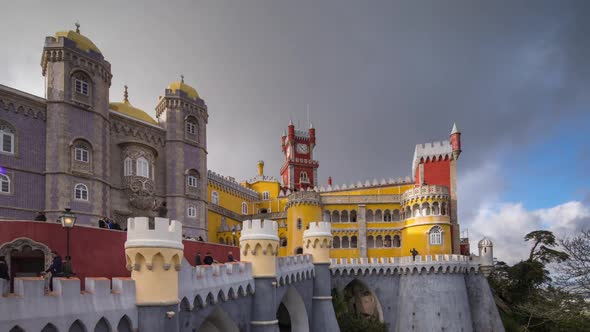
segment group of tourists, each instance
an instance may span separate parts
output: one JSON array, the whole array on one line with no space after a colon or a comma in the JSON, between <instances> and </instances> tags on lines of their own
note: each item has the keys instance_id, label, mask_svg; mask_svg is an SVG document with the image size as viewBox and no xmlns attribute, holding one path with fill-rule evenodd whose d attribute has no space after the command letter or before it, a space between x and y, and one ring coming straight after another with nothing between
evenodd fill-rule
<instances>
[{"instance_id":1,"label":"group of tourists","mask_svg":"<svg viewBox=\"0 0 590 332\"><path fill-rule=\"evenodd\" d=\"M51 264L49 268L41 273L48 282L47 288L51 291L53 291L53 279L56 277L62 277L69 278L77 273L74 273L71 261L71 256L65 256L65 260L64 262L58 252L52 250L53 259Z\"/></svg>"},{"instance_id":2,"label":"group of tourists","mask_svg":"<svg viewBox=\"0 0 590 332\"><path fill-rule=\"evenodd\" d=\"M117 230L122 230L119 224L106 216L105 216L98 220L99 229L100 228L112 229Z\"/></svg>"},{"instance_id":3,"label":"group of tourists","mask_svg":"<svg viewBox=\"0 0 590 332\"><path fill-rule=\"evenodd\" d=\"M201 257L201 253L199 252L198 251L195 257L195 264L196 266L217 264L220 263L212 258L211 252L207 252L204 258L202 260ZM233 257L232 251L228 252L227 262L234 262L238 261Z\"/></svg>"}]
</instances>

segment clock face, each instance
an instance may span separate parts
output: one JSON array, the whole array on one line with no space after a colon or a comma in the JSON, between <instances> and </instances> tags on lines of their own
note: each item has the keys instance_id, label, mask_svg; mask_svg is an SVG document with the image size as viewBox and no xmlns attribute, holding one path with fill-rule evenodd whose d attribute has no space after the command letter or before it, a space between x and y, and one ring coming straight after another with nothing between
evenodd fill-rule
<instances>
[{"instance_id":1,"label":"clock face","mask_svg":"<svg viewBox=\"0 0 590 332\"><path fill-rule=\"evenodd\" d=\"M302 154L306 154L310 152L309 151L308 145L304 144L297 144L296 147L297 152Z\"/></svg>"}]
</instances>

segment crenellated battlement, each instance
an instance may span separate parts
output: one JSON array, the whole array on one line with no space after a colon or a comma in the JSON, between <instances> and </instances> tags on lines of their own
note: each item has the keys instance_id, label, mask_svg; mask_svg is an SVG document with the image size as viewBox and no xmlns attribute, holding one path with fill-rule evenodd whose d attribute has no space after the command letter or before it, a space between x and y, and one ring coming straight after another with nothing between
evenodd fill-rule
<instances>
[{"instance_id":1,"label":"crenellated battlement","mask_svg":"<svg viewBox=\"0 0 590 332\"><path fill-rule=\"evenodd\" d=\"M332 237L331 228L331 223L329 222L324 221L320 221L318 222L310 222L309 224L309 228L304 231L303 238L305 239L311 237Z\"/></svg>"},{"instance_id":2,"label":"crenellated battlement","mask_svg":"<svg viewBox=\"0 0 590 332\"><path fill-rule=\"evenodd\" d=\"M315 270L312 261L312 256L308 254L301 255L279 257L277 260L277 279L280 286L290 284L312 278L315 276Z\"/></svg>"},{"instance_id":3,"label":"crenellated battlement","mask_svg":"<svg viewBox=\"0 0 590 332\"><path fill-rule=\"evenodd\" d=\"M294 205L298 205L302 204L309 205L321 205L321 198L319 192L314 191L314 189L310 189L307 191L302 191L294 192L288 195L288 201L286 205L287 209Z\"/></svg>"},{"instance_id":4,"label":"crenellated battlement","mask_svg":"<svg viewBox=\"0 0 590 332\"><path fill-rule=\"evenodd\" d=\"M348 259L344 258L338 259L337 258L331 259L331 264L330 268L333 275L342 275L346 274L351 275L364 275L373 274L377 275L382 274L386 275L390 274L439 273L462 273L479 272L479 260L468 256L456 255L426 255L422 256L416 256L414 261L412 256L400 257L364 258L356 258Z\"/></svg>"},{"instance_id":5,"label":"crenellated battlement","mask_svg":"<svg viewBox=\"0 0 590 332\"><path fill-rule=\"evenodd\" d=\"M416 168L421 159L427 160L425 159L453 158L452 152L452 146L449 140L444 140L446 141L433 142L421 144L417 144L415 148L412 166L412 176L415 177Z\"/></svg>"},{"instance_id":6,"label":"crenellated battlement","mask_svg":"<svg viewBox=\"0 0 590 332\"><path fill-rule=\"evenodd\" d=\"M137 308L135 302L135 282L129 278L113 278L111 288L111 280L104 278L85 278L86 291L81 291L81 284L79 278L54 278L54 292L45 293L46 281L43 277L29 277L27 278L16 278L14 282L14 293L6 297L0 297L0 331L8 331L17 325L25 331L40 331L48 324L52 324L60 331L68 331L74 321L78 320L80 325L92 328L102 319L112 326L117 326L121 320L128 320L132 327L137 327ZM0 286L6 281L0 278Z\"/></svg>"},{"instance_id":7,"label":"crenellated battlement","mask_svg":"<svg viewBox=\"0 0 590 332\"><path fill-rule=\"evenodd\" d=\"M276 221L272 220L256 219L251 220L245 220L242 225L242 229L241 233L240 242L250 240L264 240L279 241L278 234L278 225Z\"/></svg>"},{"instance_id":8,"label":"crenellated battlement","mask_svg":"<svg viewBox=\"0 0 590 332\"><path fill-rule=\"evenodd\" d=\"M135 218L129 218L128 221L127 240L125 244L125 248L153 247L164 248L172 248L182 250L184 247L182 243L182 223L178 221L165 218L157 218L157 216L152 224L148 217L137 217Z\"/></svg>"}]
</instances>

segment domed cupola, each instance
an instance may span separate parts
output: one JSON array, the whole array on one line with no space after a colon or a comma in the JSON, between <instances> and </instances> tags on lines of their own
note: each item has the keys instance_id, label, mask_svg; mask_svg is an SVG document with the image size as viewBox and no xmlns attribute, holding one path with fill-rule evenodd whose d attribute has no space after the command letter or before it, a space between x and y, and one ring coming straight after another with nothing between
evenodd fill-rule
<instances>
[{"instance_id":1,"label":"domed cupola","mask_svg":"<svg viewBox=\"0 0 590 332\"><path fill-rule=\"evenodd\" d=\"M68 40L72 42L75 47L80 50L86 52L93 52L99 54L97 55L102 55L101 51L98 48L90 39L80 33L80 24L76 23L76 31L69 30L63 31L59 31L55 33L55 38L56 40L61 37Z\"/></svg>"},{"instance_id":2,"label":"domed cupola","mask_svg":"<svg viewBox=\"0 0 590 332\"><path fill-rule=\"evenodd\" d=\"M483 239L478 242L478 247L481 248L488 247L492 247L493 245L492 241L486 237L483 238Z\"/></svg>"},{"instance_id":3,"label":"domed cupola","mask_svg":"<svg viewBox=\"0 0 590 332\"><path fill-rule=\"evenodd\" d=\"M135 107L129 102L128 97L128 88L125 84L124 89L124 102L113 102L109 104L109 108L113 110L126 116L146 122L150 124L157 125L157 122L149 115L144 111Z\"/></svg>"},{"instance_id":4,"label":"domed cupola","mask_svg":"<svg viewBox=\"0 0 590 332\"><path fill-rule=\"evenodd\" d=\"M180 91L188 96L189 98L194 99L198 99L200 98L198 93L196 89L185 83L184 82L184 76L181 75L181 80L170 83L167 88L169 90L174 94L178 93L180 95Z\"/></svg>"}]
</instances>

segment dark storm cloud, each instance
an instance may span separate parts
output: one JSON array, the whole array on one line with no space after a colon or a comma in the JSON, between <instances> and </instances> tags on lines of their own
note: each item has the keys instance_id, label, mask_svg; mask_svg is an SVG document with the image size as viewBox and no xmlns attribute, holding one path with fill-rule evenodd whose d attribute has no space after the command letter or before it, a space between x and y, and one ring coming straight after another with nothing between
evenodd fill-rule
<instances>
[{"instance_id":1,"label":"dark storm cloud","mask_svg":"<svg viewBox=\"0 0 590 332\"><path fill-rule=\"evenodd\" d=\"M31 2L18 2L2 20L2 39L13 51L0 54L0 60L11 67L0 72L2 83L27 90L42 91L38 62L44 36L61 29L70 28L75 20L81 20L83 33L92 38L111 63L114 76L110 99L121 99L123 83L129 85L132 103L152 113L157 99L167 84L182 73L209 104L210 120L208 130L209 168L241 179L255 174L256 160L266 161L266 173L276 175L282 162L278 136L291 118L306 128L306 105L310 104L310 115L319 135L316 157L320 162L320 177L323 183L329 174L339 183L409 175L414 144L447 138L454 120L463 133L464 151L460 164L464 171L480 166L483 160L515 148L519 149L554 130L559 117L575 117L587 110L590 75L589 6L586 1L481 1L187 1L172 3L119 2L82 5L78 2L37 3L38 14L30 13ZM22 16L35 24L22 24Z\"/></svg>"}]
</instances>

